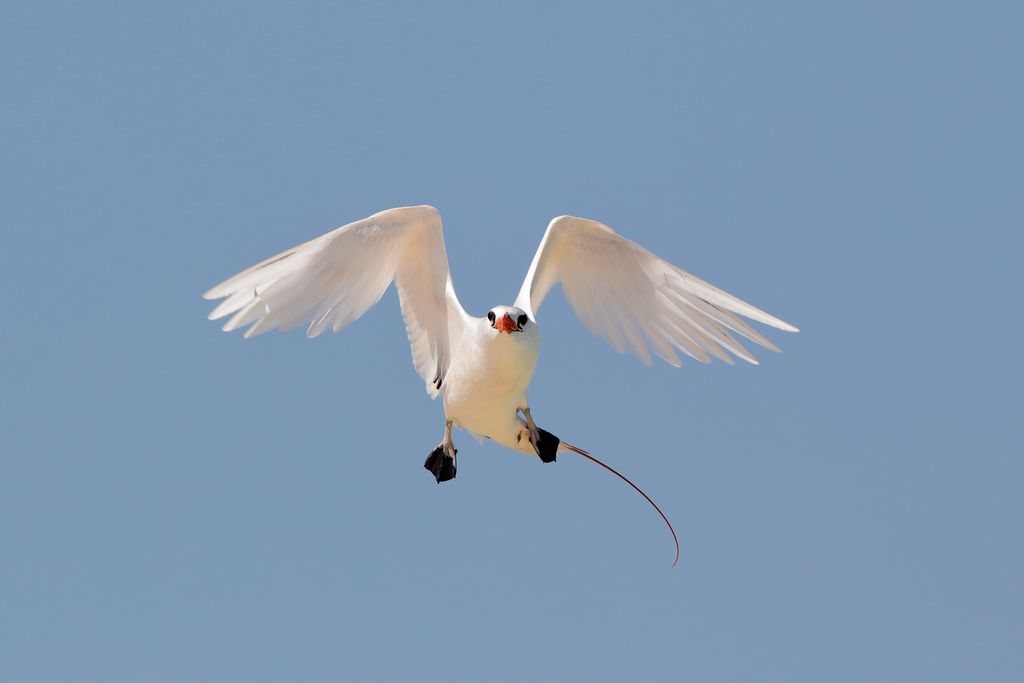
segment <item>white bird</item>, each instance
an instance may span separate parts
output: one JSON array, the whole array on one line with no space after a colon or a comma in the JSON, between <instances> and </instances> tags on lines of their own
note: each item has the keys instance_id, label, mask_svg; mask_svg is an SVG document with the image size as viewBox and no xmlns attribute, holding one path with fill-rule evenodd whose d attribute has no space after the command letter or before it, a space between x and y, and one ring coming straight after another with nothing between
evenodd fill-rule
<instances>
[{"instance_id":1,"label":"white bird","mask_svg":"<svg viewBox=\"0 0 1024 683\"><path fill-rule=\"evenodd\" d=\"M526 393L541 349L537 313L553 285L561 283L567 299L585 327L622 353L629 350L650 366L652 352L673 366L680 366L679 352L707 364L713 356L733 365L729 352L751 363L758 363L729 330L773 351L779 349L735 314L793 333L798 329L679 269L596 221L564 215L550 221L513 306L497 305L480 318L467 314L456 296L451 279L439 212L430 205L389 209L344 226L255 265L205 292L205 299L225 299L208 315L211 320L234 314L222 328L227 332L248 326L246 339L272 329L289 330L307 324L307 337L315 337L329 329L338 332L378 302L392 282L396 284L415 367L432 399L441 394L446 418L442 443L429 454L424 465L440 483L456 477L456 449L451 435L453 426L550 463L563 448L588 457L626 481L650 502L670 527L679 557L679 544L671 524L655 503L632 482L590 454L535 426Z\"/></svg>"}]
</instances>

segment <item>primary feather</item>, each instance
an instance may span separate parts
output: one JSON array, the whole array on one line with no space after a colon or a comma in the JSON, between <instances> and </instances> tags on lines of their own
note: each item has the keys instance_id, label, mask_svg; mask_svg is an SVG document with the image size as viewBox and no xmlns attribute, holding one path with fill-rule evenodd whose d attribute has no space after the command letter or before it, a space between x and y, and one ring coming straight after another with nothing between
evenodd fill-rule
<instances>
[{"instance_id":1,"label":"primary feather","mask_svg":"<svg viewBox=\"0 0 1024 683\"><path fill-rule=\"evenodd\" d=\"M651 351L673 366L681 364L676 350L705 363L713 356L733 364L727 351L751 363L758 363L729 330L769 349L778 350L773 344L736 316L738 314L782 330L797 332L796 328L676 267L596 221L569 216L560 216L551 221L532 262L515 304L534 318L545 297L555 284L561 283L567 299L586 329L608 341L620 353L630 350L646 364L651 364Z\"/></svg>"},{"instance_id":2,"label":"primary feather","mask_svg":"<svg viewBox=\"0 0 1024 683\"><path fill-rule=\"evenodd\" d=\"M246 338L274 329L288 330L307 324L307 336L314 337L329 329L337 332L361 316L379 300L392 282L396 283L415 368L425 382L430 396L437 396L451 362L450 325L458 325L465 314L452 289L440 215L432 206L393 208L349 224L264 261L236 275L203 294L206 299L226 299L210 313L210 320L234 314L222 328L227 332L248 326Z\"/></svg>"}]
</instances>

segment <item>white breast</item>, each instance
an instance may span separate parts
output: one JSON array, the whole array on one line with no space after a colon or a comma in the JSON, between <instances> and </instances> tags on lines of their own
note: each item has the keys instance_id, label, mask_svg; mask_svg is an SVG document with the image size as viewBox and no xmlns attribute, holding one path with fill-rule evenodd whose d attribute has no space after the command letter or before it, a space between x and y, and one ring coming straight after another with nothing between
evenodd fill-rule
<instances>
[{"instance_id":1,"label":"white breast","mask_svg":"<svg viewBox=\"0 0 1024 683\"><path fill-rule=\"evenodd\" d=\"M483 318L474 318L459 343L442 391L446 416L458 426L480 437L487 437L512 448L520 428L516 415L518 409L527 406L526 391L532 377L539 353L540 337L536 324L530 324L522 331L509 334L499 333Z\"/></svg>"}]
</instances>

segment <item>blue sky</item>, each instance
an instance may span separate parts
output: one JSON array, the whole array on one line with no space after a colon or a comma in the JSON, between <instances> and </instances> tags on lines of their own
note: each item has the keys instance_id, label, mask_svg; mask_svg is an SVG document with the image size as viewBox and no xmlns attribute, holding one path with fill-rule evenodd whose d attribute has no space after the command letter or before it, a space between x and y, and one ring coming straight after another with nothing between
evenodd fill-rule
<instances>
[{"instance_id":1,"label":"blue sky","mask_svg":"<svg viewBox=\"0 0 1024 683\"><path fill-rule=\"evenodd\" d=\"M1020 7L1013 3L449 3L6 3L0 27L4 331L1 335L3 453L0 480L0 679L15 681L657 680L732 681L1017 681L1024 666L1024 618L1020 422L1021 167ZM598 219L670 260L802 328L800 335L769 333L784 353L760 353L761 366L644 366L587 334L556 290L540 312L545 344L530 398L539 423L624 470L660 503L681 534L682 560L671 571L672 545L658 517L620 481L577 457L548 466L460 435L459 479L437 487L421 463L442 434L442 405L429 402L411 365L394 292L344 333L309 341L297 333L244 341L208 322L201 292L239 269L331 228L391 206L430 202L442 211L455 285L471 313L513 300L548 219L566 212Z\"/></svg>"}]
</instances>

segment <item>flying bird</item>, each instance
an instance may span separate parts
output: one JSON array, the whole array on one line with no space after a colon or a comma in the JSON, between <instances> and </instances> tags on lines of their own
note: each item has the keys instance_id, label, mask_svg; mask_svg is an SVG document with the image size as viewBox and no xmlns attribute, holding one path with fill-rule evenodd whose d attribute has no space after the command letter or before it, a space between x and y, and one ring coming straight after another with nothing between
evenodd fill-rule
<instances>
[{"instance_id":1,"label":"flying bird","mask_svg":"<svg viewBox=\"0 0 1024 683\"><path fill-rule=\"evenodd\" d=\"M334 230L259 263L205 292L204 299L223 300L208 316L212 320L232 315L223 328L227 332L247 327L246 338L274 329L286 331L306 324L308 338L345 328L378 302L393 281L396 285L414 364L431 398L442 397L445 415L443 438L423 463L439 483L456 478L457 452L452 435L453 426L551 464L559 451L572 451L592 460L627 482L655 508L670 529L679 559L679 544L673 527L661 509L629 479L584 450L561 440L535 423L526 394L541 350L537 314L547 294L558 283L582 324L622 354L628 350L650 366L653 353L673 366L680 366L680 352L705 364L716 358L733 365L731 354L756 365L757 361L732 333L777 352L777 347L738 316L793 333L798 329L670 264L600 222L571 216L558 216L549 223L513 305L496 305L482 317L471 316L461 305L453 287L439 212L429 205L389 209Z\"/></svg>"}]
</instances>

